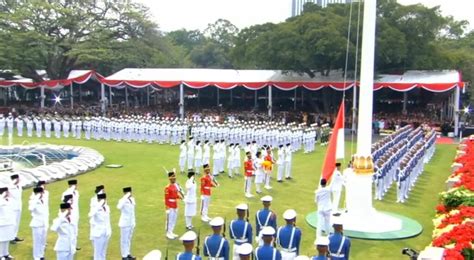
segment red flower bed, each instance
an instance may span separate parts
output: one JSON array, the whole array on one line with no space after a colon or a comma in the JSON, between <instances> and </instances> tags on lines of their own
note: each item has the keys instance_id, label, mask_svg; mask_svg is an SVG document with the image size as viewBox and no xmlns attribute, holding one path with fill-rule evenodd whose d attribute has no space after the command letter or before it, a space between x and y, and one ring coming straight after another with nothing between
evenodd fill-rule
<instances>
[{"instance_id":1,"label":"red flower bed","mask_svg":"<svg viewBox=\"0 0 474 260\"><path fill-rule=\"evenodd\" d=\"M474 219L474 207L462 206L460 206L458 210L460 211L455 214L449 214L442 220L441 224L436 227L436 228L441 229L447 226L447 225L456 224L461 224L466 218L470 218Z\"/></svg>"},{"instance_id":2,"label":"red flower bed","mask_svg":"<svg viewBox=\"0 0 474 260\"><path fill-rule=\"evenodd\" d=\"M444 247L455 243L455 246L453 250L460 252L464 249L472 249L471 243L474 236L474 222L466 222L468 223L458 225L454 227L451 231L443 233L443 234L433 240L433 246L440 247Z\"/></svg>"}]
</instances>

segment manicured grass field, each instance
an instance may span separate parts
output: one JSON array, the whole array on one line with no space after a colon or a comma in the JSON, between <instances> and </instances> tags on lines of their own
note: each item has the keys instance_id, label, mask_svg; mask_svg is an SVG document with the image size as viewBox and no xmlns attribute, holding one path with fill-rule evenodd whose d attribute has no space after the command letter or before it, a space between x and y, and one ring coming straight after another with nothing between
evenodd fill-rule
<instances>
[{"instance_id":1,"label":"manicured grass field","mask_svg":"<svg viewBox=\"0 0 474 260\"><path fill-rule=\"evenodd\" d=\"M170 169L178 166L179 147L154 144L123 143L66 139L54 139L20 138L14 137L14 143L18 144L27 141L32 143L43 142L91 147L104 155L105 161L103 166L92 172L78 176L80 196L80 208L79 245L83 249L77 252L75 259L92 259L92 244L89 240L89 224L87 216L89 209L89 202L94 193L95 185L105 184L109 205L111 206L112 236L108 250L108 259L120 259L120 231L117 225L120 213L115 207L122 194L122 187L133 186L137 204L137 225L132 246L132 253L141 259L146 253L154 249L160 249L164 254L168 248L169 259L174 259L175 254L183 249L179 240L168 241L165 236L164 188L168 181L162 167ZM432 231L432 220L439 192L445 189L445 181L450 172L450 166L455 150L455 145L438 145L436 153L420 178L407 203L402 205L395 202L396 191L393 186L383 202L373 202L377 209L398 213L418 220L425 229L420 236L410 239L394 241L366 241L353 239L352 244L351 259L409 259L401 254L402 248L409 247L420 250L430 243ZM264 191L263 195L270 194L274 198L272 208L277 214L279 226L284 223L282 216L285 209L293 208L298 212L297 224L303 231L301 254L315 255L313 244L316 232L304 222L304 216L315 209L314 194L326 148L318 147L316 153L306 154L298 153L293 156L293 180L282 183L273 182L271 191ZM258 196L247 200L243 193L243 176L232 179L223 176L218 178L221 187L214 189L210 206L210 217L220 216L225 217L228 223L235 215L234 206L243 202L250 204L251 224L255 224L254 213L262 206ZM10 253L20 260L32 259L32 240L29 222L31 218L27 207L31 190L25 190L23 197L23 213L19 237L26 238L24 242L10 246ZM51 221L56 216L61 194L68 186L65 180L48 185L50 195ZM54 245L57 235L51 231L48 236L48 243L46 259L55 259ZM196 217L194 221L195 230L200 232L202 238L211 232L209 226ZM183 203L180 203L178 222L175 232L180 235L185 232ZM114 169L104 168L105 164L123 164L124 168ZM187 177L178 174L178 182L183 186ZM347 153L351 153L351 145L347 143ZM5 137L2 144L6 144Z\"/></svg>"}]
</instances>

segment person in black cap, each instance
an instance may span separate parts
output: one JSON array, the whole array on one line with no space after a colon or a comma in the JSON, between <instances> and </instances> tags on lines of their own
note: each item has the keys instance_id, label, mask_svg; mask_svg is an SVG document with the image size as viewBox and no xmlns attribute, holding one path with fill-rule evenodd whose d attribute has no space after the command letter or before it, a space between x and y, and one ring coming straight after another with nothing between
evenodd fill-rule
<instances>
[{"instance_id":1,"label":"person in black cap","mask_svg":"<svg viewBox=\"0 0 474 260\"><path fill-rule=\"evenodd\" d=\"M187 149L186 141L184 140L182 140L180 146L179 163L181 175L182 174L185 172L186 163Z\"/></svg>"},{"instance_id":2,"label":"person in black cap","mask_svg":"<svg viewBox=\"0 0 474 260\"><path fill-rule=\"evenodd\" d=\"M182 198L180 194L180 190L176 182L176 175L174 171L168 173L168 178L170 182L165 188L165 204L167 217L166 226L166 232L167 230L166 237L169 239L175 239L179 236L173 232L176 224L177 219L178 207L178 200Z\"/></svg>"},{"instance_id":3,"label":"person in black cap","mask_svg":"<svg viewBox=\"0 0 474 260\"><path fill-rule=\"evenodd\" d=\"M20 225L22 209L22 192L23 190L20 181L19 175L18 174L14 174L10 176L12 181L9 190L10 197L12 201L11 205L13 210L13 217L15 222L14 239L10 242L13 244L23 241L23 239L19 238L18 237L18 233Z\"/></svg>"},{"instance_id":4,"label":"person in black cap","mask_svg":"<svg viewBox=\"0 0 474 260\"><path fill-rule=\"evenodd\" d=\"M188 138L190 139L189 140L187 144L187 166L188 170L193 170L194 168L194 160L195 148L195 144L192 136Z\"/></svg>"},{"instance_id":5,"label":"person in black cap","mask_svg":"<svg viewBox=\"0 0 474 260\"><path fill-rule=\"evenodd\" d=\"M75 227L72 221L71 216L71 205L68 203L61 203L60 206L60 211L57 218L54 219L51 228L52 231L57 232L58 236L54 249L56 251L57 259L60 260L73 260L76 252L76 248L75 241L76 234Z\"/></svg>"},{"instance_id":6,"label":"person in black cap","mask_svg":"<svg viewBox=\"0 0 474 260\"><path fill-rule=\"evenodd\" d=\"M132 195L132 187L124 187L123 190L124 195L119 201L117 207L121 212L121 214L118 225L121 230L121 241L120 239L121 246L121 250L122 260L134 260L137 258L131 255L131 243L135 226L136 226L135 212L135 208L136 204L135 199Z\"/></svg>"},{"instance_id":7,"label":"person in black cap","mask_svg":"<svg viewBox=\"0 0 474 260\"><path fill-rule=\"evenodd\" d=\"M193 228L192 221L193 217L196 216L197 208L196 184L195 177L195 172L191 171L189 172L188 173L188 179L186 182L185 186L186 190L186 194L183 200L185 203L185 207L184 212L186 227L187 230L191 230Z\"/></svg>"},{"instance_id":8,"label":"person in black cap","mask_svg":"<svg viewBox=\"0 0 474 260\"><path fill-rule=\"evenodd\" d=\"M285 163L284 161L285 167L285 178L289 180L292 179L291 173L292 167L292 153L293 151L290 143L288 143L286 144L285 153Z\"/></svg>"},{"instance_id":9,"label":"person in black cap","mask_svg":"<svg viewBox=\"0 0 474 260\"><path fill-rule=\"evenodd\" d=\"M94 191L94 195L90 200L90 211L92 211L95 207L98 202L98 198L97 195L105 193L105 186L103 185L97 185ZM93 228L91 224L90 227L90 234L94 233L93 232L92 228ZM91 236L90 238L91 242L93 239Z\"/></svg>"},{"instance_id":10,"label":"person in black cap","mask_svg":"<svg viewBox=\"0 0 474 260\"><path fill-rule=\"evenodd\" d=\"M32 219L30 223L30 227L32 228L33 244L33 255L34 259L44 259L44 255L46 243L45 227L48 223L47 214L48 209L46 205L43 200L43 191L44 191L42 187L36 187L32 190L34 194L30 197L29 204L29 209L31 213Z\"/></svg>"},{"instance_id":11,"label":"person in black cap","mask_svg":"<svg viewBox=\"0 0 474 260\"><path fill-rule=\"evenodd\" d=\"M47 232L49 228L49 192L46 188L46 182L42 180L41 180L37 182L36 187L40 187L43 188L42 199L44 204L46 208L46 219L47 221L45 225L44 239L46 242L47 236Z\"/></svg>"},{"instance_id":12,"label":"person in black cap","mask_svg":"<svg viewBox=\"0 0 474 260\"><path fill-rule=\"evenodd\" d=\"M62 196L63 200L65 196L69 194L72 195L71 208L71 219L75 229L74 243L76 246L76 250L80 250L80 249L77 245L78 228L79 220L79 193L77 189L78 181L74 179L68 181L68 189L64 192L63 192Z\"/></svg>"},{"instance_id":13,"label":"person in black cap","mask_svg":"<svg viewBox=\"0 0 474 260\"><path fill-rule=\"evenodd\" d=\"M13 258L9 253L9 243L15 238L14 234L15 228L15 222L13 218L13 213L11 203L13 202L9 198L9 193L7 187L2 187L0 190L0 259L8 260Z\"/></svg>"},{"instance_id":14,"label":"person in black cap","mask_svg":"<svg viewBox=\"0 0 474 260\"><path fill-rule=\"evenodd\" d=\"M90 219L91 231L92 232L90 235L93 241L94 251L94 260L105 260L107 255L107 249L108 243L112 233L110 219L110 209L107 203L106 196L105 192L97 195L98 201L95 205L91 210L88 215Z\"/></svg>"},{"instance_id":15,"label":"person in black cap","mask_svg":"<svg viewBox=\"0 0 474 260\"><path fill-rule=\"evenodd\" d=\"M324 178L320 180L320 186L315 192L315 201L317 205L318 209L318 214L317 233L317 237L321 236L323 231L327 237L329 235L330 229L330 218L332 209L331 194L330 188L326 186L328 181Z\"/></svg>"}]
</instances>

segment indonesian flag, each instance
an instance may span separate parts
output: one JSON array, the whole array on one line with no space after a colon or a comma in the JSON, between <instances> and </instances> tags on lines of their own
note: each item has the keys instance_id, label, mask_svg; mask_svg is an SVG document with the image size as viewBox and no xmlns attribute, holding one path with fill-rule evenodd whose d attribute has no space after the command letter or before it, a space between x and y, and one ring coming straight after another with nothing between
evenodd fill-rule
<instances>
[{"instance_id":1,"label":"indonesian flag","mask_svg":"<svg viewBox=\"0 0 474 260\"><path fill-rule=\"evenodd\" d=\"M337 159L343 159L344 157L344 113L344 100L342 100L337 116L335 123L326 153L325 159L323 165L322 175L321 176L328 181L331 177L335 169L335 164Z\"/></svg>"}]
</instances>

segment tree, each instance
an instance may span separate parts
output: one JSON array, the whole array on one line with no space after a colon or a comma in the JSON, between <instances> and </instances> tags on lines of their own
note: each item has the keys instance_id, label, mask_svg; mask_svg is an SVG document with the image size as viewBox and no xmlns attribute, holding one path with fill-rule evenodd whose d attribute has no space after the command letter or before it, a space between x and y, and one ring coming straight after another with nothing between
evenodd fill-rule
<instances>
[{"instance_id":1,"label":"tree","mask_svg":"<svg viewBox=\"0 0 474 260\"><path fill-rule=\"evenodd\" d=\"M66 78L70 70L81 67L113 62L119 57L128 58L119 62L145 66L150 63L163 62L166 58L166 53L157 48L156 41L160 42L162 38L157 30L157 26L148 19L148 10L143 6L130 1L114 0L79 0L75 1L67 0L19 0L15 1L3 0L0 3L0 36L2 40L0 44L0 67L18 70L24 76L39 81L44 80L36 73L36 69L46 69L49 78L54 79Z\"/></svg>"}]
</instances>

